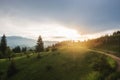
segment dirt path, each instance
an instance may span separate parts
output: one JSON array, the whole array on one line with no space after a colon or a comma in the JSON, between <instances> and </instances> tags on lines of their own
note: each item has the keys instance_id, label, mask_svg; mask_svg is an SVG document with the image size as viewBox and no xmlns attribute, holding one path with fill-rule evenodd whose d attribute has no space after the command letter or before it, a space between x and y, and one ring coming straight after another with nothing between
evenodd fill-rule
<instances>
[{"instance_id":1,"label":"dirt path","mask_svg":"<svg viewBox=\"0 0 120 80\"><path fill-rule=\"evenodd\" d=\"M115 60L116 60L117 64L118 64L118 68L117 68L119 72L120 70L120 58L111 54L107 54L107 52L105 55L109 56Z\"/></svg>"},{"instance_id":2,"label":"dirt path","mask_svg":"<svg viewBox=\"0 0 120 80\"><path fill-rule=\"evenodd\" d=\"M106 52L94 50L88 49L91 51L97 52L105 55L109 56L115 60L116 60L116 61L118 65L118 66L117 70L120 71L120 57L114 56L116 55L109 54Z\"/></svg>"}]
</instances>

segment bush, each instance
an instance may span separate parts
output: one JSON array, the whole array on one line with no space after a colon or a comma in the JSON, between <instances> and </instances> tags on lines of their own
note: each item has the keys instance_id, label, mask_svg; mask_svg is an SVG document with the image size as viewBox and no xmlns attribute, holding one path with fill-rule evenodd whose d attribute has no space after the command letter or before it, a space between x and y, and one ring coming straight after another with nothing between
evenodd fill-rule
<instances>
[{"instance_id":1,"label":"bush","mask_svg":"<svg viewBox=\"0 0 120 80\"><path fill-rule=\"evenodd\" d=\"M52 47L52 51L56 51L58 49L56 47Z\"/></svg>"},{"instance_id":2,"label":"bush","mask_svg":"<svg viewBox=\"0 0 120 80\"><path fill-rule=\"evenodd\" d=\"M45 50L46 52L50 51L50 48L46 48Z\"/></svg>"},{"instance_id":3,"label":"bush","mask_svg":"<svg viewBox=\"0 0 120 80\"><path fill-rule=\"evenodd\" d=\"M26 57L29 58L31 56L28 54L26 54Z\"/></svg>"},{"instance_id":4,"label":"bush","mask_svg":"<svg viewBox=\"0 0 120 80\"><path fill-rule=\"evenodd\" d=\"M40 53L38 53L37 58L40 59L41 57Z\"/></svg>"},{"instance_id":5,"label":"bush","mask_svg":"<svg viewBox=\"0 0 120 80\"><path fill-rule=\"evenodd\" d=\"M50 71L54 68L52 66L48 65L47 64L46 69L48 71Z\"/></svg>"},{"instance_id":6,"label":"bush","mask_svg":"<svg viewBox=\"0 0 120 80\"><path fill-rule=\"evenodd\" d=\"M2 77L3 73L4 72L0 71L0 80L2 80Z\"/></svg>"},{"instance_id":7,"label":"bush","mask_svg":"<svg viewBox=\"0 0 120 80\"><path fill-rule=\"evenodd\" d=\"M8 67L7 73L7 77L10 77L16 74L18 71L16 67L15 62L14 63L13 59Z\"/></svg>"},{"instance_id":8,"label":"bush","mask_svg":"<svg viewBox=\"0 0 120 80\"><path fill-rule=\"evenodd\" d=\"M108 80L119 80L120 78L120 72L116 72L111 74L105 79Z\"/></svg>"},{"instance_id":9,"label":"bush","mask_svg":"<svg viewBox=\"0 0 120 80\"><path fill-rule=\"evenodd\" d=\"M14 55L10 48L8 47L6 51L6 56L10 61L14 56Z\"/></svg>"},{"instance_id":10,"label":"bush","mask_svg":"<svg viewBox=\"0 0 120 80\"><path fill-rule=\"evenodd\" d=\"M31 57L30 56L30 53L28 52L25 53L27 58Z\"/></svg>"},{"instance_id":11,"label":"bush","mask_svg":"<svg viewBox=\"0 0 120 80\"><path fill-rule=\"evenodd\" d=\"M0 60L2 57L2 52L0 50Z\"/></svg>"},{"instance_id":12,"label":"bush","mask_svg":"<svg viewBox=\"0 0 120 80\"><path fill-rule=\"evenodd\" d=\"M108 76L115 72L116 70L116 68L111 67L111 66L108 62L106 58L108 57L105 56L100 56L95 60L93 61L92 66L93 70L98 72L101 73L102 77L101 75L101 79L104 79ZM110 76L110 77L111 77L112 76ZM108 80L109 80L109 79L108 78ZM110 80L111 80L111 79L110 78Z\"/></svg>"}]
</instances>

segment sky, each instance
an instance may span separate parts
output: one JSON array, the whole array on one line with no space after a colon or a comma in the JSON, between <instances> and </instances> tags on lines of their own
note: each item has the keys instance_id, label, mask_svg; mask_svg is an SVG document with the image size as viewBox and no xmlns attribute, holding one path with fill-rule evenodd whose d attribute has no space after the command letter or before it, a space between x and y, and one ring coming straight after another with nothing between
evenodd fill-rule
<instances>
[{"instance_id":1,"label":"sky","mask_svg":"<svg viewBox=\"0 0 120 80\"><path fill-rule=\"evenodd\" d=\"M120 0L0 0L0 35L6 34L8 36L20 36L35 39L40 35L42 36L44 40L60 41L65 40L84 40L90 38L95 38L105 34L110 34L115 31L120 30Z\"/></svg>"}]
</instances>

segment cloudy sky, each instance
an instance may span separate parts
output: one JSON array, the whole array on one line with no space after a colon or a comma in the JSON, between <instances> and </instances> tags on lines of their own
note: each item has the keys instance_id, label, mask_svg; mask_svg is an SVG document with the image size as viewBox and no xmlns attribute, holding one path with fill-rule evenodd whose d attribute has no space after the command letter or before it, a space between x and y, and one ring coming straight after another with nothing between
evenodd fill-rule
<instances>
[{"instance_id":1,"label":"cloudy sky","mask_svg":"<svg viewBox=\"0 0 120 80\"><path fill-rule=\"evenodd\" d=\"M78 39L83 40L89 37L90 38L92 38L98 36L102 34L110 33L117 30L120 30L120 0L0 0L0 35L5 34L9 36L21 36L35 39L39 36L37 35L42 35L43 39L46 40L61 40L72 39L76 40Z\"/></svg>"}]
</instances>

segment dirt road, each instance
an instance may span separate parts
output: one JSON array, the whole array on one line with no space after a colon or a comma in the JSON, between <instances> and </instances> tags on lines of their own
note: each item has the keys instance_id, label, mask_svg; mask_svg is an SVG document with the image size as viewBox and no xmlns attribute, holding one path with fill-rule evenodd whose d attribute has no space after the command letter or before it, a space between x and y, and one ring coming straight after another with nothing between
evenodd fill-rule
<instances>
[{"instance_id":1,"label":"dirt road","mask_svg":"<svg viewBox=\"0 0 120 80\"><path fill-rule=\"evenodd\" d=\"M109 56L115 60L116 60L117 64L118 64L118 68L117 68L119 72L120 70L120 58L111 54L104 54L108 56Z\"/></svg>"},{"instance_id":2,"label":"dirt road","mask_svg":"<svg viewBox=\"0 0 120 80\"><path fill-rule=\"evenodd\" d=\"M109 53L101 51L93 50L90 49L88 50L96 52L109 56L115 60L116 60L116 61L118 65L118 66L117 70L120 71L120 57L118 57L114 55L110 54L110 51Z\"/></svg>"}]
</instances>

